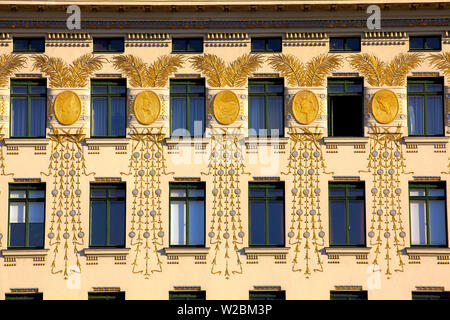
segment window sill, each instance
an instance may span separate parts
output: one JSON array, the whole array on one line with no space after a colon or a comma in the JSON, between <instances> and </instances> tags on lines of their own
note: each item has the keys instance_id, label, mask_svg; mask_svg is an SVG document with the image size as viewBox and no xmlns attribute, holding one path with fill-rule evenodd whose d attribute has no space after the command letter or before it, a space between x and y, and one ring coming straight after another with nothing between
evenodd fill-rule
<instances>
[{"instance_id":1,"label":"window sill","mask_svg":"<svg viewBox=\"0 0 450 320\"><path fill-rule=\"evenodd\" d=\"M31 257L46 256L48 252L48 249L6 249L1 251L3 257L15 257L13 258L22 257Z\"/></svg>"},{"instance_id":2,"label":"window sill","mask_svg":"<svg viewBox=\"0 0 450 320\"><path fill-rule=\"evenodd\" d=\"M349 145L366 144L368 143L369 139L368 137L324 137L323 140L324 144L326 144Z\"/></svg>"},{"instance_id":3,"label":"window sill","mask_svg":"<svg viewBox=\"0 0 450 320\"><path fill-rule=\"evenodd\" d=\"M248 247L244 248L244 253L247 255L265 255L269 256L278 255L284 255L289 253L290 247Z\"/></svg>"},{"instance_id":4,"label":"window sill","mask_svg":"<svg viewBox=\"0 0 450 320\"><path fill-rule=\"evenodd\" d=\"M168 256L190 256L207 255L209 251L210 248L200 247L167 247L169 248L164 248L164 253Z\"/></svg>"},{"instance_id":5,"label":"window sill","mask_svg":"<svg viewBox=\"0 0 450 320\"><path fill-rule=\"evenodd\" d=\"M50 140L51 139L43 138L6 138L2 141L4 141L5 145L15 145L28 146L41 145L45 145L49 144Z\"/></svg>"},{"instance_id":6,"label":"window sill","mask_svg":"<svg viewBox=\"0 0 450 320\"><path fill-rule=\"evenodd\" d=\"M410 256L412 255L425 256L433 256L446 255L450 255L450 248L442 247L408 247L410 248L405 248L406 253Z\"/></svg>"},{"instance_id":7,"label":"window sill","mask_svg":"<svg viewBox=\"0 0 450 320\"><path fill-rule=\"evenodd\" d=\"M371 248L369 247L327 247L325 248L324 249L326 254L349 256L364 255L368 255L370 252Z\"/></svg>"},{"instance_id":8,"label":"window sill","mask_svg":"<svg viewBox=\"0 0 450 320\"><path fill-rule=\"evenodd\" d=\"M165 142L166 142L167 145L206 145L210 142L210 138L197 138L187 137L184 137L180 138L166 138Z\"/></svg>"},{"instance_id":9,"label":"window sill","mask_svg":"<svg viewBox=\"0 0 450 320\"><path fill-rule=\"evenodd\" d=\"M129 248L88 248L84 249L84 255L89 256L113 256L128 255L130 250Z\"/></svg>"},{"instance_id":10,"label":"window sill","mask_svg":"<svg viewBox=\"0 0 450 320\"><path fill-rule=\"evenodd\" d=\"M245 138L244 141L246 146L251 145L285 145L288 143L289 139L290 138L284 137L264 138L253 137L251 138Z\"/></svg>"},{"instance_id":11,"label":"window sill","mask_svg":"<svg viewBox=\"0 0 450 320\"><path fill-rule=\"evenodd\" d=\"M128 143L128 139L125 137L121 138L86 138L85 141L87 145L109 145L126 144Z\"/></svg>"},{"instance_id":12,"label":"window sill","mask_svg":"<svg viewBox=\"0 0 450 320\"><path fill-rule=\"evenodd\" d=\"M450 137L444 136L407 136L409 137L404 137L404 142L408 144L447 144L449 141Z\"/></svg>"}]
</instances>

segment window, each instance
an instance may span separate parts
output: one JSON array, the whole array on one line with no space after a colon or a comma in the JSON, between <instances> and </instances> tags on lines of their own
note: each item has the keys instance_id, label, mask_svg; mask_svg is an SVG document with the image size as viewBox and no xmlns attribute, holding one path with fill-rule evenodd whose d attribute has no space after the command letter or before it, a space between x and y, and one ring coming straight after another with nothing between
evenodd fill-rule
<instances>
[{"instance_id":1,"label":"window","mask_svg":"<svg viewBox=\"0 0 450 320\"><path fill-rule=\"evenodd\" d=\"M115 53L120 52L124 52L124 38L100 38L94 37L93 40L93 48L94 53L102 53L113 52Z\"/></svg>"},{"instance_id":2,"label":"window","mask_svg":"<svg viewBox=\"0 0 450 320\"><path fill-rule=\"evenodd\" d=\"M435 78L419 79L408 79L407 89L408 91L408 129L409 135L444 135L444 130L443 83L443 78Z\"/></svg>"},{"instance_id":3,"label":"window","mask_svg":"<svg viewBox=\"0 0 450 320\"><path fill-rule=\"evenodd\" d=\"M330 300L368 300L367 291L330 291Z\"/></svg>"},{"instance_id":4,"label":"window","mask_svg":"<svg viewBox=\"0 0 450 320\"><path fill-rule=\"evenodd\" d=\"M362 137L364 132L363 127L364 122L363 117L363 81L359 78L352 79L328 79L328 108L329 112L328 121L328 135L336 137L343 136Z\"/></svg>"},{"instance_id":5,"label":"window","mask_svg":"<svg viewBox=\"0 0 450 320\"><path fill-rule=\"evenodd\" d=\"M45 52L45 38L43 37L29 38L18 38L14 37L13 40L13 52L22 53L41 53Z\"/></svg>"},{"instance_id":6,"label":"window","mask_svg":"<svg viewBox=\"0 0 450 320\"><path fill-rule=\"evenodd\" d=\"M9 189L9 248L44 248L44 230L45 208L45 184L10 184Z\"/></svg>"},{"instance_id":7,"label":"window","mask_svg":"<svg viewBox=\"0 0 450 320\"><path fill-rule=\"evenodd\" d=\"M37 292L35 293L5 293L5 300L10 300L29 301L36 301L43 300L43 293L41 292Z\"/></svg>"},{"instance_id":8,"label":"window","mask_svg":"<svg viewBox=\"0 0 450 320\"><path fill-rule=\"evenodd\" d=\"M169 300L206 300L206 291L169 291Z\"/></svg>"},{"instance_id":9,"label":"window","mask_svg":"<svg viewBox=\"0 0 450 320\"><path fill-rule=\"evenodd\" d=\"M203 51L203 39L201 38L176 38L172 39L172 52L175 53L202 53Z\"/></svg>"},{"instance_id":10,"label":"window","mask_svg":"<svg viewBox=\"0 0 450 320\"><path fill-rule=\"evenodd\" d=\"M188 81L171 80L170 85L171 113L171 136L194 136L199 137L203 136L205 128L205 87L204 80L196 81L192 80Z\"/></svg>"},{"instance_id":11,"label":"window","mask_svg":"<svg viewBox=\"0 0 450 320\"><path fill-rule=\"evenodd\" d=\"M249 80L249 135L264 136L284 136L284 87L283 80Z\"/></svg>"},{"instance_id":12,"label":"window","mask_svg":"<svg viewBox=\"0 0 450 320\"><path fill-rule=\"evenodd\" d=\"M280 291L249 291L249 300L285 300L285 292L284 290Z\"/></svg>"},{"instance_id":13,"label":"window","mask_svg":"<svg viewBox=\"0 0 450 320\"><path fill-rule=\"evenodd\" d=\"M410 183L409 188L410 211L411 227L411 245L416 246L447 246L446 208L446 191L445 184L439 183L435 184L417 183Z\"/></svg>"},{"instance_id":14,"label":"window","mask_svg":"<svg viewBox=\"0 0 450 320\"><path fill-rule=\"evenodd\" d=\"M441 49L441 37L439 36L410 36L409 43L410 47L410 51L434 51L432 50L440 51Z\"/></svg>"},{"instance_id":15,"label":"window","mask_svg":"<svg viewBox=\"0 0 450 320\"><path fill-rule=\"evenodd\" d=\"M170 246L204 246L205 242L205 183L199 183L185 184L181 183L170 183Z\"/></svg>"},{"instance_id":16,"label":"window","mask_svg":"<svg viewBox=\"0 0 450 320\"><path fill-rule=\"evenodd\" d=\"M412 300L450 300L450 292L443 292L445 291L439 292L414 292L413 290L412 295Z\"/></svg>"},{"instance_id":17,"label":"window","mask_svg":"<svg viewBox=\"0 0 450 320\"><path fill-rule=\"evenodd\" d=\"M92 110L91 133L93 137L125 137L126 131L126 112L127 108L126 101L126 80L112 81L91 80L92 89L91 92Z\"/></svg>"},{"instance_id":18,"label":"window","mask_svg":"<svg viewBox=\"0 0 450 320\"><path fill-rule=\"evenodd\" d=\"M46 107L47 93L45 80L41 81L29 80L11 80L11 133L11 137L45 137L46 123Z\"/></svg>"},{"instance_id":19,"label":"window","mask_svg":"<svg viewBox=\"0 0 450 320\"><path fill-rule=\"evenodd\" d=\"M329 201L330 223L330 245L335 246L365 246L365 202L364 183L358 183L349 184L339 183L330 183L329 188Z\"/></svg>"},{"instance_id":20,"label":"window","mask_svg":"<svg viewBox=\"0 0 450 320\"><path fill-rule=\"evenodd\" d=\"M125 243L125 217L126 209L125 204L126 194L126 189L124 184L91 184L90 197L90 247L124 247Z\"/></svg>"},{"instance_id":21,"label":"window","mask_svg":"<svg viewBox=\"0 0 450 320\"><path fill-rule=\"evenodd\" d=\"M125 300L125 292L88 292L88 300L112 300L114 301Z\"/></svg>"},{"instance_id":22,"label":"window","mask_svg":"<svg viewBox=\"0 0 450 320\"><path fill-rule=\"evenodd\" d=\"M330 52L357 52L361 51L361 41L359 37L331 37L330 40Z\"/></svg>"},{"instance_id":23,"label":"window","mask_svg":"<svg viewBox=\"0 0 450 320\"><path fill-rule=\"evenodd\" d=\"M284 183L273 183L269 184L261 183L249 183L249 208L250 246L284 246Z\"/></svg>"},{"instance_id":24,"label":"window","mask_svg":"<svg viewBox=\"0 0 450 320\"><path fill-rule=\"evenodd\" d=\"M252 38L251 41L251 51L256 53L273 52L282 52L282 39L281 37L277 37L275 38Z\"/></svg>"}]
</instances>

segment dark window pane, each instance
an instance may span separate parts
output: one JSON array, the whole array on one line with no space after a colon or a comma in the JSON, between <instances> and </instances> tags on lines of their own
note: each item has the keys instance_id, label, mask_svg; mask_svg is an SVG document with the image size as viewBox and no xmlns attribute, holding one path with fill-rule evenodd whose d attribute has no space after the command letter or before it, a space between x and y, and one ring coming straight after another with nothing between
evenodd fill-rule
<instances>
[{"instance_id":1,"label":"dark window pane","mask_svg":"<svg viewBox=\"0 0 450 320\"><path fill-rule=\"evenodd\" d=\"M283 201L278 201L270 200L268 206L268 243L271 245L284 245L284 220L283 213L284 211L283 206Z\"/></svg>"},{"instance_id":2,"label":"dark window pane","mask_svg":"<svg viewBox=\"0 0 450 320\"><path fill-rule=\"evenodd\" d=\"M444 130L443 113L443 105L442 96L427 96L427 134L432 135L442 135Z\"/></svg>"},{"instance_id":3,"label":"dark window pane","mask_svg":"<svg viewBox=\"0 0 450 320\"><path fill-rule=\"evenodd\" d=\"M12 88L12 93L15 94L27 94L28 92L28 87L26 86L21 86L13 85Z\"/></svg>"},{"instance_id":4,"label":"dark window pane","mask_svg":"<svg viewBox=\"0 0 450 320\"><path fill-rule=\"evenodd\" d=\"M250 96L249 99L250 106L249 107L249 130L255 131L251 133L258 135L260 130L265 128L265 101L264 97L256 96Z\"/></svg>"},{"instance_id":5,"label":"dark window pane","mask_svg":"<svg viewBox=\"0 0 450 320\"><path fill-rule=\"evenodd\" d=\"M12 247L25 247L26 245L25 241L26 225L25 223L10 223L10 227L9 244Z\"/></svg>"},{"instance_id":6,"label":"dark window pane","mask_svg":"<svg viewBox=\"0 0 450 320\"><path fill-rule=\"evenodd\" d=\"M29 246L34 247L43 247L44 245L44 223L29 223L29 234L28 238L29 242Z\"/></svg>"},{"instance_id":7,"label":"dark window pane","mask_svg":"<svg viewBox=\"0 0 450 320\"><path fill-rule=\"evenodd\" d=\"M268 92L279 93L283 93L284 88L283 85L268 85Z\"/></svg>"},{"instance_id":8,"label":"dark window pane","mask_svg":"<svg viewBox=\"0 0 450 320\"><path fill-rule=\"evenodd\" d=\"M187 49L187 40L185 39L173 39L172 41L173 51L186 51Z\"/></svg>"},{"instance_id":9,"label":"dark window pane","mask_svg":"<svg viewBox=\"0 0 450 320\"><path fill-rule=\"evenodd\" d=\"M252 39L251 41L252 51L264 51L265 49L266 42L265 39Z\"/></svg>"},{"instance_id":10,"label":"dark window pane","mask_svg":"<svg viewBox=\"0 0 450 320\"><path fill-rule=\"evenodd\" d=\"M204 232L205 234L205 220L204 201L189 201L189 231L188 229L189 236L189 245L204 245L205 243Z\"/></svg>"},{"instance_id":11,"label":"dark window pane","mask_svg":"<svg viewBox=\"0 0 450 320\"><path fill-rule=\"evenodd\" d=\"M285 300L285 291L250 291L249 294L249 300Z\"/></svg>"},{"instance_id":12,"label":"dark window pane","mask_svg":"<svg viewBox=\"0 0 450 320\"><path fill-rule=\"evenodd\" d=\"M111 99L110 112L111 122L110 126L111 136L125 136L126 108L126 97L112 97Z\"/></svg>"},{"instance_id":13,"label":"dark window pane","mask_svg":"<svg viewBox=\"0 0 450 320\"><path fill-rule=\"evenodd\" d=\"M420 37L410 37L410 49L423 49L424 47L424 38Z\"/></svg>"},{"instance_id":14,"label":"dark window pane","mask_svg":"<svg viewBox=\"0 0 450 320\"><path fill-rule=\"evenodd\" d=\"M109 192L109 197L114 198L126 197L125 196L125 190L123 189L110 189Z\"/></svg>"},{"instance_id":15,"label":"dark window pane","mask_svg":"<svg viewBox=\"0 0 450 320\"><path fill-rule=\"evenodd\" d=\"M445 196L445 190L443 189L429 189L428 194L430 196L435 196L433 197L440 196L442 197Z\"/></svg>"},{"instance_id":16,"label":"dark window pane","mask_svg":"<svg viewBox=\"0 0 450 320\"><path fill-rule=\"evenodd\" d=\"M30 109L30 133L29 131L30 136L37 137L45 136L46 120L46 98L31 98Z\"/></svg>"},{"instance_id":17,"label":"dark window pane","mask_svg":"<svg viewBox=\"0 0 450 320\"><path fill-rule=\"evenodd\" d=\"M193 190L188 190L189 192L189 197L203 197L204 195L204 190L202 189L191 189Z\"/></svg>"},{"instance_id":18,"label":"dark window pane","mask_svg":"<svg viewBox=\"0 0 450 320\"><path fill-rule=\"evenodd\" d=\"M110 209L109 224L109 245L114 246L123 246L125 242L125 201L111 201L109 211Z\"/></svg>"},{"instance_id":19,"label":"dark window pane","mask_svg":"<svg viewBox=\"0 0 450 320\"><path fill-rule=\"evenodd\" d=\"M426 91L431 92L441 92L443 89L442 84L427 84L426 87ZM421 85L422 87L424 86L422 85Z\"/></svg>"},{"instance_id":20,"label":"dark window pane","mask_svg":"<svg viewBox=\"0 0 450 320\"><path fill-rule=\"evenodd\" d=\"M94 38L93 42L94 46L94 51L108 51L108 39L104 39Z\"/></svg>"},{"instance_id":21,"label":"dark window pane","mask_svg":"<svg viewBox=\"0 0 450 320\"><path fill-rule=\"evenodd\" d=\"M423 92L424 90L424 84L415 83L412 83L408 84L408 91L413 92Z\"/></svg>"},{"instance_id":22,"label":"dark window pane","mask_svg":"<svg viewBox=\"0 0 450 320\"><path fill-rule=\"evenodd\" d=\"M265 234L265 201L255 201L251 200L250 203L250 245L266 245Z\"/></svg>"},{"instance_id":23,"label":"dark window pane","mask_svg":"<svg viewBox=\"0 0 450 320\"><path fill-rule=\"evenodd\" d=\"M204 106L204 97L190 97L189 100L189 128L191 136L202 136L204 132L204 115L205 111Z\"/></svg>"},{"instance_id":24,"label":"dark window pane","mask_svg":"<svg viewBox=\"0 0 450 320\"><path fill-rule=\"evenodd\" d=\"M250 85L249 88L249 92L252 93L264 93L265 91L265 86L263 85Z\"/></svg>"},{"instance_id":25,"label":"dark window pane","mask_svg":"<svg viewBox=\"0 0 450 320\"><path fill-rule=\"evenodd\" d=\"M92 109L93 113L92 118L93 116L93 136L106 136L108 133L108 99L106 98L95 97L91 100L93 101L93 105Z\"/></svg>"},{"instance_id":26,"label":"dark window pane","mask_svg":"<svg viewBox=\"0 0 450 320\"><path fill-rule=\"evenodd\" d=\"M441 48L441 41L440 37L427 37L425 41L425 48L431 50L440 50Z\"/></svg>"},{"instance_id":27,"label":"dark window pane","mask_svg":"<svg viewBox=\"0 0 450 320\"><path fill-rule=\"evenodd\" d=\"M445 204L445 202L441 200L432 200L428 202L429 208L429 221L430 243L428 244L435 245L447 245L446 227Z\"/></svg>"},{"instance_id":28,"label":"dark window pane","mask_svg":"<svg viewBox=\"0 0 450 320\"><path fill-rule=\"evenodd\" d=\"M345 196L345 189L343 188L330 188L329 195L330 196Z\"/></svg>"},{"instance_id":29,"label":"dark window pane","mask_svg":"<svg viewBox=\"0 0 450 320\"><path fill-rule=\"evenodd\" d=\"M97 86L92 86L92 92L96 94L107 94L108 92L108 87L106 85L102 86L101 86L95 85Z\"/></svg>"},{"instance_id":30,"label":"dark window pane","mask_svg":"<svg viewBox=\"0 0 450 320\"><path fill-rule=\"evenodd\" d=\"M28 51L28 43L29 43L28 39L20 39L14 38L13 41L14 51Z\"/></svg>"},{"instance_id":31,"label":"dark window pane","mask_svg":"<svg viewBox=\"0 0 450 320\"><path fill-rule=\"evenodd\" d=\"M91 202L91 246L102 246L106 245L107 220L107 209L106 202Z\"/></svg>"},{"instance_id":32,"label":"dark window pane","mask_svg":"<svg viewBox=\"0 0 450 320\"><path fill-rule=\"evenodd\" d=\"M106 197L107 195L106 189L98 189L92 188L91 191L91 197Z\"/></svg>"},{"instance_id":33,"label":"dark window pane","mask_svg":"<svg viewBox=\"0 0 450 320\"><path fill-rule=\"evenodd\" d=\"M283 96L269 96L267 98L268 120L268 129L270 130L269 135L283 136L284 132L284 128L283 105Z\"/></svg>"},{"instance_id":34,"label":"dark window pane","mask_svg":"<svg viewBox=\"0 0 450 320\"><path fill-rule=\"evenodd\" d=\"M190 86L189 87L189 93L204 93L205 89L206 88L202 85L192 85Z\"/></svg>"},{"instance_id":35,"label":"dark window pane","mask_svg":"<svg viewBox=\"0 0 450 320\"><path fill-rule=\"evenodd\" d=\"M365 242L365 234L364 229L365 231L364 222L365 224L364 215L364 201L357 201L351 200L348 202L349 208L349 244L354 245L363 245Z\"/></svg>"},{"instance_id":36,"label":"dark window pane","mask_svg":"<svg viewBox=\"0 0 450 320\"><path fill-rule=\"evenodd\" d=\"M408 96L408 130L410 135L424 135L424 97L420 96Z\"/></svg>"},{"instance_id":37,"label":"dark window pane","mask_svg":"<svg viewBox=\"0 0 450 320\"><path fill-rule=\"evenodd\" d=\"M12 100L12 127L11 132L12 130L12 136L17 137L22 137L27 136L27 123L28 111L27 98L18 98L14 97Z\"/></svg>"},{"instance_id":38,"label":"dark window pane","mask_svg":"<svg viewBox=\"0 0 450 320\"><path fill-rule=\"evenodd\" d=\"M126 87L124 86L111 86L110 89L110 93L117 94L125 94L126 92Z\"/></svg>"},{"instance_id":39,"label":"dark window pane","mask_svg":"<svg viewBox=\"0 0 450 320\"><path fill-rule=\"evenodd\" d=\"M30 51L35 52L44 52L45 50L45 40L43 39L30 39Z\"/></svg>"},{"instance_id":40,"label":"dark window pane","mask_svg":"<svg viewBox=\"0 0 450 320\"><path fill-rule=\"evenodd\" d=\"M44 86L37 85L39 86L31 86L30 89L30 93L35 94L46 94L46 87Z\"/></svg>"},{"instance_id":41,"label":"dark window pane","mask_svg":"<svg viewBox=\"0 0 450 320\"><path fill-rule=\"evenodd\" d=\"M203 40L201 39L190 39L189 42L189 51L196 52L202 52L203 50Z\"/></svg>"},{"instance_id":42,"label":"dark window pane","mask_svg":"<svg viewBox=\"0 0 450 320\"><path fill-rule=\"evenodd\" d=\"M278 38L274 39L268 39L267 42L267 46L270 51L280 52L281 50L281 38Z\"/></svg>"},{"instance_id":43,"label":"dark window pane","mask_svg":"<svg viewBox=\"0 0 450 320\"><path fill-rule=\"evenodd\" d=\"M282 189L268 189L268 196L271 197L280 197L284 196L284 190Z\"/></svg>"},{"instance_id":44,"label":"dark window pane","mask_svg":"<svg viewBox=\"0 0 450 320\"><path fill-rule=\"evenodd\" d=\"M125 292L89 292L88 295L88 300L117 300L115 301L125 300Z\"/></svg>"},{"instance_id":45,"label":"dark window pane","mask_svg":"<svg viewBox=\"0 0 450 320\"><path fill-rule=\"evenodd\" d=\"M450 293L448 292L412 292L412 300L450 300Z\"/></svg>"},{"instance_id":46,"label":"dark window pane","mask_svg":"<svg viewBox=\"0 0 450 320\"><path fill-rule=\"evenodd\" d=\"M367 291L333 291L331 292L330 293L330 300L367 300Z\"/></svg>"},{"instance_id":47,"label":"dark window pane","mask_svg":"<svg viewBox=\"0 0 450 320\"><path fill-rule=\"evenodd\" d=\"M330 241L332 245L341 245L346 244L346 234L345 211L345 201L332 200L330 203L330 222L331 228L330 233L331 241Z\"/></svg>"},{"instance_id":48,"label":"dark window pane","mask_svg":"<svg viewBox=\"0 0 450 320\"><path fill-rule=\"evenodd\" d=\"M347 38L346 46L346 50L353 51L360 51L360 39L358 38Z\"/></svg>"},{"instance_id":49,"label":"dark window pane","mask_svg":"<svg viewBox=\"0 0 450 320\"><path fill-rule=\"evenodd\" d=\"M330 50L344 50L344 39L342 38L331 38L330 41Z\"/></svg>"},{"instance_id":50,"label":"dark window pane","mask_svg":"<svg viewBox=\"0 0 450 320\"><path fill-rule=\"evenodd\" d=\"M264 188L251 188L250 191L250 197L265 197L266 193L266 189Z\"/></svg>"},{"instance_id":51,"label":"dark window pane","mask_svg":"<svg viewBox=\"0 0 450 320\"><path fill-rule=\"evenodd\" d=\"M187 91L187 86L185 85L171 85L171 93L186 93Z\"/></svg>"},{"instance_id":52,"label":"dark window pane","mask_svg":"<svg viewBox=\"0 0 450 320\"><path fill-rule=\"evenodd\" d=\"M363 90L362 85L358 85L360 84L356 85L347 85L346 91L349 92L362 92Z\"/></svg>"},{"instance_id":53,"label":"dark window pane","mask_svg":"<svg viewBox=\"0 0 450 320\"><path fill-rule=\"evenodd\" d=\"M345 88L344 84L333 84L328 86L328 92L345 92Z\"/></svg>"},{"instance_id":54,"label":"dark window pane","mask_svg":"<svg viewBox=\"0 0 450 320\"><path fill-rule=\"evenodd\" d=\"M124 51L124 39L110 39L110 51L115 51L120 52Z\"/></svg>"},{"instance_id":55,"label":"dark window pane","mask_svg":"<svg viewBox=\"0 0 450 320\"><path fill-rule=\"evenodd\" d=\"M171 97L171 124L172 136L179 136L188 135L187 131L187 123L186 125L187 117L187 99L184 97Z\"/></svg>"},{"instance_id":56,"label":"dark window pane","mask_svg":"<svg viewBox=\"0 0 450 320\"><path fill-rule=\"evenodd\" d=\"M348 191L348 196L352 196L363 197L364 195L364 189L356 188L358 189L349 188Z\"/></svg>"}]
</instances>

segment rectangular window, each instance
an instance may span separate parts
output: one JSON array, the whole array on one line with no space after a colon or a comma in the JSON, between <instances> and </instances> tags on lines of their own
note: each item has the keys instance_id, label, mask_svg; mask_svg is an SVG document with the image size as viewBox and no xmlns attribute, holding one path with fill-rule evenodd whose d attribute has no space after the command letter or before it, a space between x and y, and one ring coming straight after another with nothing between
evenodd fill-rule
<instances>
[{"instance_id":1,"label":"rectangular window","mask_svg":"<svg viewBox=\"0 0 450 320\"><path fill-rule=\"evenodd\" d=\"M440 51L441 49L441 37L439 36L410 36L409 41L410 52L411 51Z\"/></svg>"},{"instance_id":2,"label":"rectangular window","mask_svg":"<svg viewBox=\"0 0 450 320\"><path fill-rule=\"evenodd\" d=\"M9 184L9 248L44 248L45 201L45 184Z\"/></svg>"},{"instance_id":3,"label":"rectangular window","mask_svg":"<svg viewBox=\"0 0 450 320\"><path fill-rule=\"evenodd\" d=\"M447 245L446 206L446 191L445 184L441 183L432 184L426 183L410 183L409 188L409 193L411 228L411 245L416 246L441 246L446 247Z\"/></svg>"},{"instance_id":4,"label":"rectangular window","mask_svg":"<svg viewBox=\"0 0 450 320\"><path fill-rule=\"evenodd\" d=\"M38 292L36 293L5 293L5 300L9 300L26 301L38 301L43 300L43 294L42 292Z\"/></svg>"},{"instance_id":5,"label":"rectangular window","mask_svg":"<svg viewBox=\"0 0 450 320\"><path fill-rule=\"evenodd\" d=\"M408 131L410 136L423 136L425 135L440 136L444 134L444 103L443 78L409 78L407 83L408 97Z\"/></svg>"},{"instance_id":6,"label":"rectangular window","mask_svg":"<svg viewBox=\"0 0 450 320\"><path fill-rule=\"evenodd\" d=\"M368 300L368 298L367 291L330 291L330 300Z\"/></svg>"},{"instance_id":7,"label":"rectangular window","mask_svg":"<svg viewBox=\"0 0 450 320\"><path fill-rule=\"evenodd\" d=\"M47 99L46 80L11 80L11 137L15 138L22 137L26 137L41 138L46 136L46 123L47 113L46 104Z\"/></svg>"},{"instance_id":8,"label":"rectangular window","mask_svg":"<svg viewBox=\"0 0 450 320\"><path fill-rule=\"evenodd\" d=\"M172 41L172 52L175 53L202 53L203 51L203 38L173 38Z\"/></svg>"},{"instance_id":9,"label":"rectangular window","mask_svg":"<svg viewBox=\"0 0 450 320\"><path fill-rule=\"evenodd\" d=\"M205 183L199 183L185 184L183 183L170 183L170 246L199 246L203 247L205 244Z\"/></svg>"},{"instance_id":10,"label":"rectangular window","mask_svg":"<svg viewBox=\"0 0 450 320\"><path fill-rule=\"evenodd\" d=\"M113 38L102 38L94 37L93 40L93 49L94 53L103 53L112 52L116 53L120 52L124 52L124 39L123 37Z\"/></svg>"},{"instance_id":11,"label":"rectangular window","mask_svg":"<svg viewBox=\"0 0 450 320\"><path fill-rule=\"evenodd\" d=\"M362 137L364 133L364 123L363 114L364 110L363 103L363 80L360 78L350 78L346 79L328 79L328 108L329 112L328 119L328 135L331 137Z\"/></svg>"},{"instance_id":12,"label":"rectangular window","mask_svg":"<svg viewBox=\"0 0 450 320\"><path fill-rule=\"evenodd\" d=\"M125 226L126 204L126 189L125 184L91 184L90 193L90 247L125 247Z\"/></svg>"},{"instance_id":13,"label":"rectangular window","mask_svg":"<svg viewBox=\"0 0 450 320\"><path fill-rule=\"evenodd\" d=\"M190 136L200 137L204 135L205 127L205 85L204 80L191 80L187 81L179 80L171 80L170 83L171 119L171 137Z\"/></svg>"},{"instance_id":14,"label":"rectangular window","mask_svg":"<svg viewBox=\"0 0 450 320\"><path fill-rule=\"evenodd\" d=\"M169 291L169 300L206 300L206 291Z\"/></svg>"},{"instance_id":15,"label":"rectangular window","mask_svg":"<svg viewBox=\"0 0 450 320\"><path fill-rule=\"evenodd\" d=\"M285 291L283 290L279 290L281 291L249 291L249 300L286 300L285 295Z\"/></svg>"},{"instance_id":16,"label":"rectangular window","mask_svg":"<svg viewBox=\"0 0 450 320\"><path fill-rule=\"evenodd\" d=\"M280 37L275 37L273 38L251 38L251 51L255 53L262 53L266 52L270 53L277 52L282 52L282 38Z\"/></svg>"},{"instance_id":17,"label":"rectangular window","mask_svg":"<svg viewBox=\"0 0 450 320\"><path fill-rule=\"evenodd\" d=\"M125 292L121 291L123 292L88 292L88 300L99 300L120 301L125 300Z\"/></svg>"},{"instance_id":18,"label":"rectangular window","mask_svg":"<svg viewBox=\"0 0 450 320\"><path fill-rule=\"evenodd\" d=\"M329 47L330 45L330 52L357 52L361 51L361 39L358 37L331 37Z\"/></svg>"},{"instance_id":19,"label":"rectangular window","mask_svg":"<svg viewBox=\"0 0 450 320\"><path fill-rule=\"evenodd\" d=\"M412 295L412 300L450 300L450 292L414 292L413 290Z\"/></svg>"},{"instance_id":20,"label":"rectangular window","mask_svg":"<svg viewBox=\"0 0 450 320\"><path fill-rule=\"evenodd\" d=\"M91 110L92 114L91 127L91 135L94 137L125 137L126 133L127 90L126 85L126 79L113 81L91 80Z\"/></svg>"},{"instance_id":21,"label":"rectangular window","mask_svg":"<svg viewBox=\"0 0 450 320\"><path fill-rule=\"evenodd\" d=\"M249 183L249 224L250 246L284 246L284 182L272 183L268 184L264 183Z\"/></svg>"},{"instance_id":22,"label":"rectangular window","mask_svg":"<svg viewBox=\"0 0 450 320\"><path fill-rule=\"evenodd\" d=\"M277 137L284 136L284 84L282 79L277 79L275 80L249 80L249 135L258 136L275 136Z\"/></svg>"},{"instance_id":23,"label":"rectangular window","mask_svg":"<svg viewBox=\"0 0 450 320\"><path fill-rule=\"evenodd\" d=\"M354 183L350 184L344 183L329 183L329 201L330 223L330 246L365 246L365 196L364 183Z\"/></svg>"},{"instance_id":24,"label":"rectangular window","mask_svg":"<svg viewBox=\"0 0 450 320\"><path fill-rule=\"evenodd\" d=\"M45 39L44 37L22 38L13 37L13 52L16 53L41 53L45 52Z\"/></svg>"}]
</instances>

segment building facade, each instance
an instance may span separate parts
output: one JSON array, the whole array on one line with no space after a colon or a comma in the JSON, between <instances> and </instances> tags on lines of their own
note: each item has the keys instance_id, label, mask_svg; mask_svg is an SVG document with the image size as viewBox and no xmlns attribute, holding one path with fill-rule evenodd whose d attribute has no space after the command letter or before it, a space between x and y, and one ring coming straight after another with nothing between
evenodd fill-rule
<instances>
[{"instance_id":1,"label":"building facade","mask_svg":"<svg viewBox=\"0 0 450 320\"><path fill-rule=\"evenodd\" d=\"M450 261L448 218L449 143L450 9L449 1L343 1L159 1L15 1L0 1L0 117L2 142L0 152L0 298L86 299L113 298L140 299L382 299L448 298Z\"/></svg>"}]
</instances>

